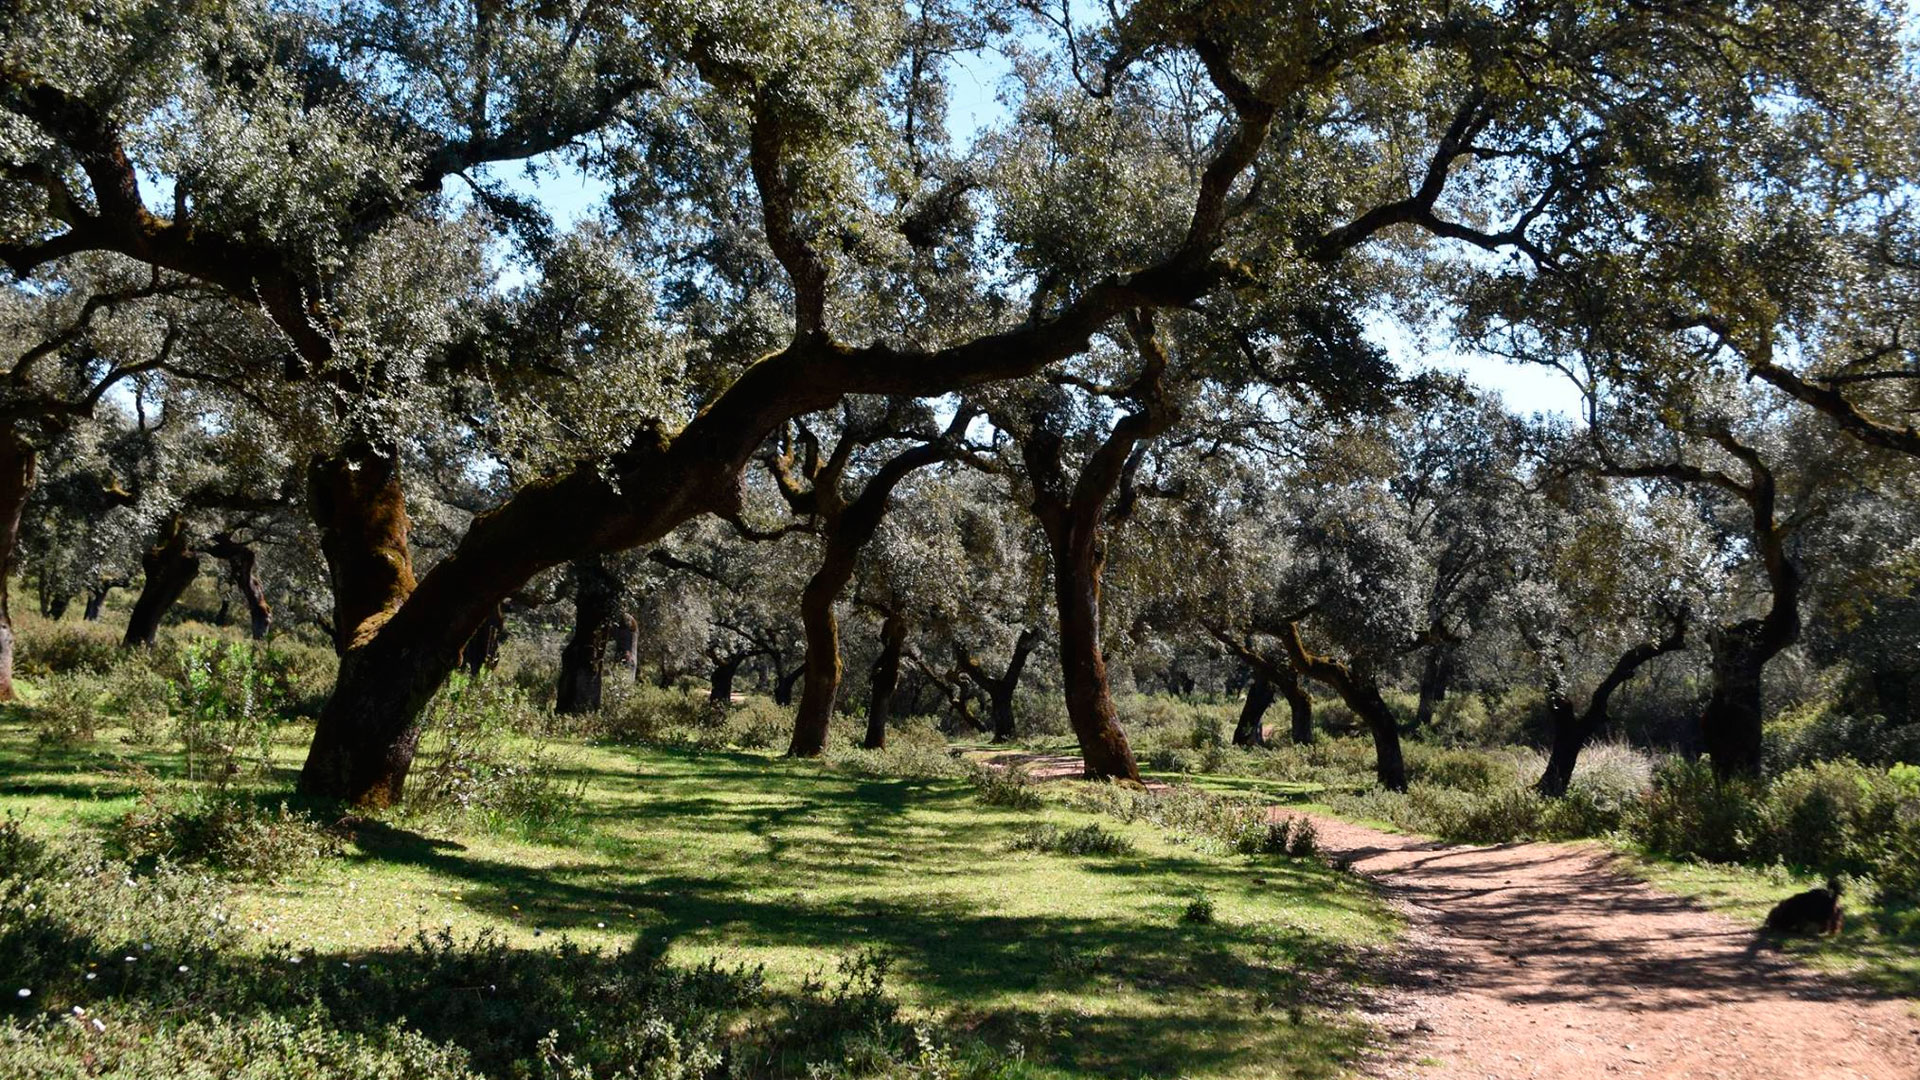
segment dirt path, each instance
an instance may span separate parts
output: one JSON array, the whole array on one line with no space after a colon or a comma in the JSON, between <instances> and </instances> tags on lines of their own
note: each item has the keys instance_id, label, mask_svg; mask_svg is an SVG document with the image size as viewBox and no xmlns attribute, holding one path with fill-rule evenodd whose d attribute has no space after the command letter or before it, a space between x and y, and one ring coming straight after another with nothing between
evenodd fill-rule
<instances>
[{"instance_id":1,"label":"dirt path","mask_svg":"<svg viewBox=\"0 0 1920 1080\"><path fill-rule=\"evenodd\" d=\"M1609 853L1597 845L1525 844L1485 847L1454 846L1314 816L1323 848L1378 883L1409 919L1409 939L1379 1021L1396 1039L1379 1075L1444 1080L1494 1078L1704 1078L1716 1080L1920 1080L1920 1019L1912 1002L1880 996L1809 971L1774 952L1747 926L1655 890L1616 868ZM1030 774L1045 777L1077 774L1078 762L1027 761Z\"/></svg>"},{"instance_id":2,"label":"dirt path","mask_svg":"<svg viewBox=\"0 0 1920 1080\"><path fill-rule=\"evenodd\" d=\"M1324 848L1381 884L1410 919L1411 933L1401 985L1389 997L1385 1026L1407 1037L1399 1062L1384 1069L1384 1075L1430 1078L1725 1078L1853 1078L1920 1080L1920 1024L1909 1002L1887 998L1817 975L1773 952L1747 927L1655 890L1615 868L1607 851L1594 845L1526 844L1485 847L1451 846L1315 817Z\"/></svg>"}]
</instances>

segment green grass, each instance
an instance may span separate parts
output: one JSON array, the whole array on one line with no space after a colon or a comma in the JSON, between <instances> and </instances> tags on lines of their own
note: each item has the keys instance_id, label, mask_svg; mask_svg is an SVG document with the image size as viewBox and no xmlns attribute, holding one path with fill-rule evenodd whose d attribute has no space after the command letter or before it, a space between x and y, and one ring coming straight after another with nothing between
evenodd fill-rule
<instances>
[{"instance_id":1,"label":"green grass","mask_svg":"<svg viewBox=\"0 0 1920 1080\"><path fill-rule=\"evenodd\" d=\"M573 743L562 758L586 783L579 828L556 844L473 830L403 829L356 846L303 879L270 886L235 885L234 907L259 949L278 939L337 956L392 947L421 928L498 929L516 947L547 948L563 937L613 947L639 934L666 941L675 960L765 964L771 982L793 986L855 951L875 946L894 960L893 987L911 1007L998 1047L1017 1041L1042 1076L1340 1076L1366 1044L1367 1032L1340 1000L1341 987L1365 976L1365 956L1394 935L1394 920L1366 885L1309 861L1210 855L1173 843L1147 825L1128 826L1052 804L1033 814L984 806L963 780L866 779L758 754L626 749ZM101 742L73 751L39 751L20 722L0 722L0 812L26 813L41 831L105 826L133 806L132 764L164 776L178 771L174 755ZM1133 841L1132 854L1096 856L1015 853L1008 841L1034 821L1071 827L1095 821ZM299 731L286 731L275 789L286 791L300 754ZM1181 913L1200 895L1213 901L1213 923L1183 922Z\"/></svg>"}]
</instances>

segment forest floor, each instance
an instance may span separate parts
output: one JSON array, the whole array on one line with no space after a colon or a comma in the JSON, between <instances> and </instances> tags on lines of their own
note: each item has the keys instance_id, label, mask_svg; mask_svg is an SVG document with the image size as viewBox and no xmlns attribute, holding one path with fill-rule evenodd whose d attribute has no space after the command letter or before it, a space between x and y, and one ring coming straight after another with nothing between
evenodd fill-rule
<instances>
[{"instance_id":1,"label":"forest floor","mask_svg":"<svg viewBox=\"0 0 1920 1080\"><path fill-rule=\"evenodd\" d=\"M1311 814L1323 850L1333 861L1374 882L1407 919L1408 935L1381 1000L1372 1008L1391 1049L1374 1069L1381 1076L1430 1078L1721 1078L1856 1078L1910 1080L1920 1079L1920 1017L1915 1002L1798 964L1747 923L1652 887L1629 872L1618 853L1596 843L1462 846ZM1000 759L1023 764L1036 779L1077 776L1079 761L1024 756Z\"/></svg>"}]
</instances>

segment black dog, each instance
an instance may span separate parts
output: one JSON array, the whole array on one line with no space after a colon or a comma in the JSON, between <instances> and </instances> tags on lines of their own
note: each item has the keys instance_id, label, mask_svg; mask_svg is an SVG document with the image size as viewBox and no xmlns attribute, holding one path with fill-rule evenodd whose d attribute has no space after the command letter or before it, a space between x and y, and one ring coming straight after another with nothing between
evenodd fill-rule
<instances>
[{"instance_id":1,"label":"black dog","mask_svg":"<svg viewBox=\"0 0 1920 1080\"><path fill-rule=\"evenodd\" d=\"M1766 921L1766 929L1783 934L1803 933L1834 934L1840 931L1842 923L1840 903L1841 885L1837 878L1829 878L1825 889L1815 888L1783 900L1772 909Z\"/></svg>"}]
</instances>

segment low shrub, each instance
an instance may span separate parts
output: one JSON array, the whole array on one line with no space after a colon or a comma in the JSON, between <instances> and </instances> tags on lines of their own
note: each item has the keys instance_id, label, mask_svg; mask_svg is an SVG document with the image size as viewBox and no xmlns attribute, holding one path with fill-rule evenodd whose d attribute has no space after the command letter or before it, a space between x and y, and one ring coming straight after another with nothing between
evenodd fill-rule
<instances>
[{"instance_id":1,"label":"low shrub","mask_svg":"<svg viewBox=\"0 0 1920 1080\"><path fill-rule=\"evenodd\" d=\"M1213 901L1205 895L1194 897L1182 911L1181 921L1192 924L1212 924L1215 920L1215 907Z\"/></svg>"},{"instance_id":2,"label":"low shrub","mask_svg":"<svg viewBox=\"0 0 1920 1080\"><path fill-rule=\"evenodd\" d=\"M639 745L662 742L691 741L691 733L708 726L713 707L704 692L694 692L681 688L663 688L642 684L634 687L594 718L593 736L612 742Z\"/></svg>"},{"instance_id":3,"label":"low shrub","mask_svg":"<svg viewBox=\"0 0 1920 1080\"><path fill-rule=\"evenodd\" d=\"M168 677L144 662L128 662L115 667L104 679L107 709L119 714L126 731L126 740L134 745L150 746L162 743L170 734L171 710L175 697L174 684Z\"/></svg>"},{"instance_id":4,"label":"low shrub","mask_svg":"<svg viewBox=\"0 0 1920 1080\"><path fill-rule=\"evenodd\" d=\"M1009 850L1082 856L1089 855L1118 855L1131 853L1135 847L1127 837L1105 830L1097 822L1066 829L1051 823L1029 825L1021 830L1009 844Z\"/></svg>"},{"instance_id":5,"label":"low shrub","mask_svg":"<svg viewBox=\"0 0 1920 1080\"><path fill-rule=\"evenodd\" d=\"M974 766L967 777L975 790L976 798L986 805L1025 811L1038 810L1044 801L1036 785L1021 767L1008 767Z\"/></svg>"},{"instance_id":6,"label":"low shrub","mask_svg":"<svg viewBox=\"0 0 1920 1080\"><path fill-rule=\"evenodd\" d=\"M146 777L136 806L118 822L113 834L117 844L127 857L138 861L168 860L174 863L203 865L254 880L273 881L298 872L316 860L341 850L341 838L307 815L291 811L283 801L275 810L238 791L210 788L164 791Z\"/></svg>"},{"instance_id":7,"label":"low shrub","mask_svg":"<svg viewBox=\"0 0 1920 1080\"><path fill-rule=\"evenodd\" d=\"M103 623L38 621L29 632L18 635L16 650L16 675L36 680L59 674L82 674L105 675L124 659L125 653L120 647L119 636Z\"/></svg>"},{"instance_id":8,"label":"low shrub","mask_svg":"<svg viewBox=\"0 0 1920 1080\"><path fill-rule=\"evenodd\" d=\"M476 679L456 673L428 707L421 747L406 790L406 813L427 816L460 815L488 830L551 840L571 835L579 817L584 780L567 780L565 764L549 746L516 744L519 732L544 726L544 711L533 706L516 686L486 675Z\"/></svg>"},{"instance_id":9,"label":"low shrub","mask_svg":"<svg viewBox=\"0 0 1920 1080\"><path fill-rule=\"evenodd\" d=\"M42 679L40 698L31 707L30 716L34 726L36 744L42 748L67 749L94 741L100 719L98 705L100 690L98 680L93 676L81 674L55 674Z\"/></svg>"},{"instance_id":10,"label":"low shrub","mask_svg":"<svg viewBox=\"0 0 1920 1080\"><path fill-rule=\"evenodd\" d=\"M176 687L176 731L185 748L188 778L237 775L242 761L251 758L258 774L265 775L271 768L271 741L275 728L286 719L284 711L294 689L284 655L252 641L229 641L209 637L190 640L179 649Z\"/></svg>"}]
</instances>

